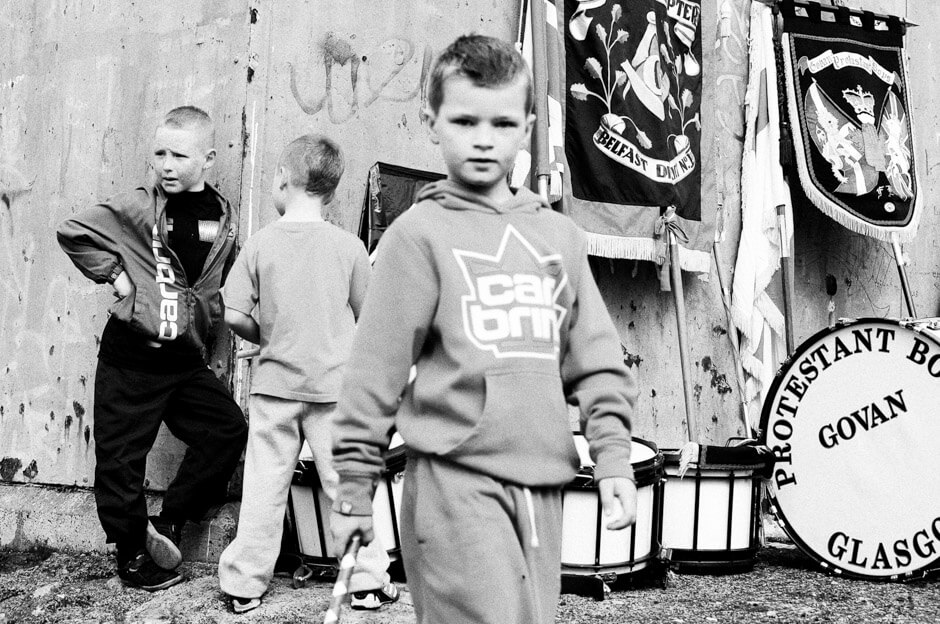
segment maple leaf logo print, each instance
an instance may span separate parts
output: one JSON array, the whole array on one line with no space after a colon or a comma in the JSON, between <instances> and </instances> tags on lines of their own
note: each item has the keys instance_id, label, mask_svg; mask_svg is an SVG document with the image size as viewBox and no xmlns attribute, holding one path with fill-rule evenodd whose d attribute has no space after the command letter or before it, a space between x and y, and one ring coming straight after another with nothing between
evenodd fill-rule
<instances>
[{"instance_id":1,"label":"maple leaf logo print","mask_svg":"<svg viewBox=\"0 0 940 624\"><path fill-rule=\"evenodd\" d=\"M557 359L560 349L560 326L567 312L557 301L568 280L559 254L542 255L511 225L507 225L495 255L455 249L453 253L468 287L468 293L461 298L463 329L469 341L481 350L489 352L498 358L520 358Z\"/></svg>"}]
</instances>

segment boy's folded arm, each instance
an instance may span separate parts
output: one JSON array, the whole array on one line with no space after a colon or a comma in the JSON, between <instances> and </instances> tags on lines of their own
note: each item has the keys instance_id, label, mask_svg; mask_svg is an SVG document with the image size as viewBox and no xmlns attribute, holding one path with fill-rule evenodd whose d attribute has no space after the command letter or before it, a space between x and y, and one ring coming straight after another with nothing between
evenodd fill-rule
<instances>
[{"instance_id":1,"label":"boy's folded arm","mask_svg":"<svg viewBox=\"0 0 940 624\"><path fill-rule=\"evenodd\" d=\"M120 241L123 236L122 216L119 208L109 203L103 203L94 206L61 223L57 229L57 239L61 247L81 273L96 283L112 283L124 270L118 250L122 247Z\"/></svg>"},{"instance_id":2,"label":"boy's folded arm","mask_svg":"<svg viewBox=\"0 0 940 624\"><path fill-rule=\"evenodd\" d=\"M594 477L598 480L610 477L625 477L633 480L633 471L630 463L631 445L630 437L632 416L637 397L637 385L634 371L624 365L619 337L591 273L585 255L579 277L576 302L572 312L568 336L568 346L562 364L562 375L569 401L579 406L582 432L589 443L589 452L595 464Z\"/></svg>"}]
</instances>

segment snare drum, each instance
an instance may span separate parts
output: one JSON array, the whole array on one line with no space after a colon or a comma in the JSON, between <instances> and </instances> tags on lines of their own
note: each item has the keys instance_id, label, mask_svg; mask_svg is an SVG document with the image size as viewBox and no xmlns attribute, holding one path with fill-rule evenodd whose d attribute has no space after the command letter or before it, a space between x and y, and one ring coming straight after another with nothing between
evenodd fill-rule
<instances>
[{"instance_id":1,"label":"snare drum","mask_svg":"<svg viewBox=\"0 0 940 624\"><path fill-rule=\"evenodd\" d=\"M698 457L690 463L684 475L679 478L680 450L663 450L665 478L662 495L662 544L665 558L680 572L729 573L746 571L752 569L758 546L759 510L759 491L761 478L774 462L767 447L740 446L736 447L702 446Z\"/></svg>"},{"instance_id":2,"label":"snare drum","mask_svg":"<svg viewBox=\"0 0 940 624\"><path fill-rule=\"evenodd\" d=\"M294 473L290 490L289 511L293 516L300 553L315 559L334 560L330 553L332 542L329 524L330 501L321 487L314 463L308 452L302 454ZM373 526L378 543L387 549L391 562L400 558L401 545L399 529L400 508L402 495L402 483L406 460L402 438L396 433L392 438L389 450L385 457L386 466L373 498Z\"/></svg>"},{"instance_id":3,"label":"snare drum","mask_svg":"<svg viewBox=\"0 0 940 624\"><path fill-rule=\"evenodd\" d=\"M835 327L824 329L805 341L781 368L770 387L761 415L760 432L777 457L770 488L773 513L792 540L827 572L872 580L905 580L924 576L940 562L940 453L936 450L940 434L940 318L905 321L870 318L840 321Z\"/></svg>"},{"instance_id":4,"label":"snare drum","mask_svg":"<svg viewBox=\"0 0 940 624\"><path fill-rule=\"evenodd\" d=\"M575 434L575 442L578 449L582 467L574 481L563 489L562 574L592 576L602 573L628 575L646 568L659 554L657 504L662 476L663 456L653 443L633 438L631 450L631 460L637 488L637 518L634 526L613 532L606 528L598 489L593 478L593 463L589 457L587 440L579 434Z\"/></svg>"}]
</instances>

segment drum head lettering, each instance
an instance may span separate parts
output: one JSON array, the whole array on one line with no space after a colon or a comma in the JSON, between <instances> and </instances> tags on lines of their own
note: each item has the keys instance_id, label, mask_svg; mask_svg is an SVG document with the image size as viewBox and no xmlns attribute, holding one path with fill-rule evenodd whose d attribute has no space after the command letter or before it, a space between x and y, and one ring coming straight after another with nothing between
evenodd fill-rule
<instances>
[{"instance_id":1,"label":"drum head lettering","mask_svg":"<svg viewBox=\"0 0 940 624\"><path fill-rule=\"evenodd\" d=\"M940 453L936 452L940 433L940 343L925 323L909 326L885 319L865 319L819 332L801 345L775 378L764 403L761 424L762 436L776 457L770 491L776 511L790 537L825 568L838 573L867 579L896 580L921 575L940 561Z\"/></svg>"}]
</instances>

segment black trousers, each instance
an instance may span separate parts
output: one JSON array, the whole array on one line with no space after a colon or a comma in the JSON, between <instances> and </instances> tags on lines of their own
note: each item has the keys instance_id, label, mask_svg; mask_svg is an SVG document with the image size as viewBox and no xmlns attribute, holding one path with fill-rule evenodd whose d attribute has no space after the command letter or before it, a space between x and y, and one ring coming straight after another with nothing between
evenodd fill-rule
<instances>
[{"instance_id":1,"label":"black trousers","mask_svg":"<svg viewBox=\"0 0 940 624\"><path fill-rule=\"evenodd\" d=\"M247 424L243 414L227 389L206 366L184 372L164 373L144 372L117 367L98 360L94 391L95 493L98 515L108 541L117 544L119 556L131 556L143 547L146 533L147 511L144 489L146 458L156 439L161 422L165 422L171 433L188 446L176 476L166 491L161 515L178 522L188 520L201 521L210 507L224 501L228 483L245 447L247 436Z\"/></svg>"}]
</instances>

